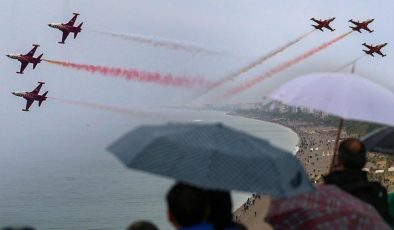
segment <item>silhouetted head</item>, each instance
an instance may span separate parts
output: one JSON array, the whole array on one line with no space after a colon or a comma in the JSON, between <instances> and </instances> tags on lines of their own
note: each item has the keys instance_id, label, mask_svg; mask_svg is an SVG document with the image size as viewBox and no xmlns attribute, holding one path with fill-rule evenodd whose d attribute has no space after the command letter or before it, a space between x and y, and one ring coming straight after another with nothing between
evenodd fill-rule
<instances>
[{"instance_id":1,"label":"silhouetted head","mask_svg":"<svg viewBox=\"0 0 394 230\"><path fill-rule=\"evenodd\" d=\"M354 169L361 170L364 166L366 162L366 149L364 145L360 140L353 138L349 138L342 141L339 146L338 152L338 156L339 164L343 166L343 168L348 169Z\"/></svg>"},{"instance_id":2,"label":"silhouetted head","mask_svg":"<svg viewBox=\"0 0 394 230\"><path fill-rule=\"evenodd\" d=\"M23 227L6 227L0 229L2 230L35 230L35 228L29 226L25 226Z\"/></svg>"},{"instance_id":3,"label":"silhouetted head","mask_svg":"<svg viewBox=\"0 0 394 230\"><path fill-rule=\"evenodd\" d=\"M226 191L207 190L208 210L208 214L207 221L213 225L217 229L221 229L233 226L232 206L232 202L230 192Z\"/></svg>"},{"instance_id":4,"label":"silhouetted head","mask_svg":"<svg viewBox=\"0 0 394 230\"><path fill-rule=\"evenodd\" d=\"M186 227L194 225L199 223L205 220L207 212L207 203L205 191L202 189L189 185L183 183L177 182L169 191L166 197L167 202L168 214L169 221L177 228L182 227Z\"/></svg>"},{"instance_id":5,"label":"silhouetted head","mask_svg":"<svg viewBox=\"0 0 394 230\"><path fill-rule=\"evenodd\" d=\"M140 220L142 221L137 221L132 223L127 229L128 230L159 230L157 226L152 223L148 221Z\"/></svg>"}]
</instances>

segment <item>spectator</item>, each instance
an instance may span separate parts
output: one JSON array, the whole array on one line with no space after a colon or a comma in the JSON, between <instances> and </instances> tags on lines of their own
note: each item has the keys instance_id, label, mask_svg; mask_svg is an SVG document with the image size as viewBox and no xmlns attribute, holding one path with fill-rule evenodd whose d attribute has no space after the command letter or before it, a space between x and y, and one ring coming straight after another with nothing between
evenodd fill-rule
<instances>
[{"instance_id":1,"label":"spectator","mask_svg":"<svg viewBox=\"0 0 394 230\"><path fill-rule=\"evenodd\" d=\"M220 230L242 230L246 228L240 224L233 221L232 206L231 196L229 192L225 191L206 190L209 210L207 221L213 225L215 229Z\"/></svg>"},{"instance_id":2,"label":"spectator","mask_svg":"<svg viewBox=\"0 0 394 230\"><path fill-rule=\"evenodd\" d=\"M131 224L127 229L128 230L159 230L157 226L150 222L142 220L143 221L137 221Z\"/></svg>"},{"instance_id":3,"label":"spectator","mask_svg":"<svg viewBox=\"0 0 394 230\"><path fill-rule=\"evenodd\" d=\"M338 151L338 167L332 172L326 176L324 176L324 182L327 184L333 184L356 197L372 205L380 214L385 220L389 222L387 198L387 190L378 182L369 182L367 178L367 173L361 170L364 166L367 160L366 157L366 150L364 144L357 139L349 138L341 142Z\"/></svg>"},{"instance_id":4,"label":"spectator","mask_svg":"<svg viewBox=\"0 0 394 230\"><path fill-rule=\"evenodd\" d=\"M169 190L169 191L166 197L167 203L168 213L168 217L169 221L176 229L187 230L213 230L213 226L206 221L208 210L206 195L205 191L196 187L178 182Z\"/></svg>"}]
</instances>

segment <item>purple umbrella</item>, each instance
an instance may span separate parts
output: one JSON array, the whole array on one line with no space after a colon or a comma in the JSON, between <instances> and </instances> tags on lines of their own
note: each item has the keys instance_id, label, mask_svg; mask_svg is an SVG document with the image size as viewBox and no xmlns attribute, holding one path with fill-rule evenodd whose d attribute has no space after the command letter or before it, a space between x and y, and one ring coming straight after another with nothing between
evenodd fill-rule
<instances>
[{"instance_id":1,"label":"purple umbrella","mask_svg":"<svg viewBox=\"0 0 394 230\"><path fill-rule=\"evenodd\" d=\"M273 99L280 101L285 104L296 106L307 107L329 113L341 117L338 132L337 139L334 150L334 159L340 133L344 119L348 119L382 124L394 126L394 93L388 89L372 81L352 73L313 73L296 78L284 84L272 92L268 96Z\"/></svg>"}]
</instances>

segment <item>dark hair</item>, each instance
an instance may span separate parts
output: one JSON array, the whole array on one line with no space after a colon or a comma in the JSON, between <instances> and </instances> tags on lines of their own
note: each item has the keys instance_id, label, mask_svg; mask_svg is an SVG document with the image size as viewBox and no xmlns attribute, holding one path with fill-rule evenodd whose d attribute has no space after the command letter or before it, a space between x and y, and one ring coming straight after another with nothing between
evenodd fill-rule
<instances>
[{"instance_id":1,"label":"dark hair","mask_svg":"<svg viewBox=\"0 0 394 230\"><path fill-rule=\"evenodd\" d=\"M206 191L208 203L208 211L209 209L207 220L210 223L217 229L222 229L228 227L234 226L232 212L232 203L230 193L227 191L222 191L208 190Z\"/></svg>"},{"instance_id":2,"label":"dark hair","mask_svg":"<svg viewBox=\"0 0 394 230\"><path fill-rule=\"evenodd\" d=\"M159 230L157 226L152 223L148 221L140 220L142 221L136 221L131 224L127 229L128 230Z\"/></svg>"},{"instance_id":3,"label":"dark hair","mask_svg":"<svg viewBox=\"0 0 394 230\"><path fill-rule=\"evenodd\" d=\"M344 167L344 168L351 169L362 169L366 162L366 149L364 145L360 140L353 138L347 138L340 143L338 151L338 157Z\"/></svg>"},{"instance_id":4,"label":"dark hair","mask_svg":"<svg viewBox=\"0 0 394 230\"><path fill-rule=\"evenodd\" d=\"M177 182L169 191L166 197L169 212L180 226L185 227L200 223L205 219L207 211L207 204L205 191L199 188L189 185L183 183Z\"/></svg>"}]
</instances>

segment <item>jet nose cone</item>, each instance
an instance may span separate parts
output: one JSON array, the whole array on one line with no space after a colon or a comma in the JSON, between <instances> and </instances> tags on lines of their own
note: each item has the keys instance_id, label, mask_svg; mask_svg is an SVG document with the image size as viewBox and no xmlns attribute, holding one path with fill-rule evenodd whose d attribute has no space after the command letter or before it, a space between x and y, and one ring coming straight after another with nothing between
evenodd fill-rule
<instances>
[{"instance_id":1,"label":"jet nose cone","mask_svg":"<svg viewBox=\"0 0 394 230\"><path fill-rule=\"evenodd\" d=\"M8 54L5 56L9 57L12 55Z\"/></svg>"},{"instance_id":2,"label":"jet nose cone","mask_svg":"<svg viewBox=\"0 0 394 230\"><path fill-rule=\"evenodd\" d=\"M16 93L14 92L10 92L14 95L16 95Z\"/></svg>"}]
</instances>

